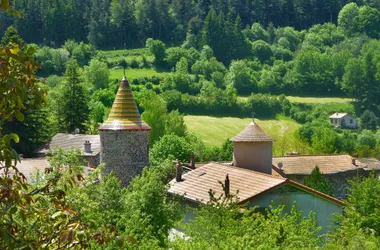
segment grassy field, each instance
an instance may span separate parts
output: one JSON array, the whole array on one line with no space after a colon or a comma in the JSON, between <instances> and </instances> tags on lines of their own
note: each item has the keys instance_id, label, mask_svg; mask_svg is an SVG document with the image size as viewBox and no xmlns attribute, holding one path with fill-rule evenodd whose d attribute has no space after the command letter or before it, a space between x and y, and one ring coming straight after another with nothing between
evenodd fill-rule
<instances>
[{"instance_id":1,"label":"grassy field","mask_svg":"<svg viewBox=\"0 0 380 250\"><path fill-rule=\"evenodd\" d=\"M158 72L153 69L126 69L126 75L129 81L131 81L135 78L140 77L162 76L167 73L163 72L165 73ZM121 69L110 69L110 79L122 79L123 75L123 69L119 68Z\"/></svg>"},{"instance_id":2,"label":"grassy field","mask_svg":"<svg viewBox=\"0 0 380 250\"><path fill-rule=\"evenodd\" d=\"M352 99L351 98L331 97L306 97L290 96L286 96L289 100L290 102L295 103L315 104L320 103L347 103L352 102ZM239 99L244 100L248 99L248 97L246 96L240 96Z\"/></svg>"},{"instance_id":3,"label":"grassy field","mask_svg":"<svg viewBox=\"0 0 380 250\"><path fill-rule=\"evenodd\" d=\"M191 116L189 115L184 117L187 126L189 131L194 133L201 138L202 138L206 145L213 146L221 146L225 141L225 140L234 136L240 132L251 122L251 118L220 117L204 116ZM283 155L287 152L292 151L299 151L303 153L307 153L310 151L306 146L299 143L294 136L295 131L301 126L294 121L286 117L278 116L277 119L271 120L264 120L254 119L265 131L276 139L274 146L274 155Z\"/></svg>"},{"instance_id":4,"label":"grassy field","mask_svg":"<svg viewBox=\"0 0 380 250\"><path fill-rule=\"evenodd\" d=\"M330 97L303 97L291 96L287 96L290 102L299 103L343 103L352 102L352 99L350 98Z\"/></svg>"}]
</instances>

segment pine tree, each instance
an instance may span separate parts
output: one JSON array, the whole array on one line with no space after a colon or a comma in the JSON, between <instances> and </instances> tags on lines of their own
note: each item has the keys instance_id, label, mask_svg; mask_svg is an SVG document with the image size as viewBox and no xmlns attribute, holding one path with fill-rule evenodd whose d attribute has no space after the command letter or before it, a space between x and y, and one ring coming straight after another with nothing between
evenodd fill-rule
<instances>
[{"instance_id":1,"label":"pine tree","mask_svg":"<svg viewBox=\"0 0 380 250\"><path fill-rule=\"evenodd\" d=\"M317 165L313 170L310 176L305 177L303 181L303 184L314 189L324 193L332 196L334 195L334 191L333 187L331 183L320 171L319 167Z\"/></svg>"},{"instance_id":2,"label":"pine tree","mask_svg":"<svg viewBox=\"0 0 380 250\"><path fill-rule=\"evenodd\" d=\"M21 46L22 47L25 43L23 39L19 36L17 30L13 26L9 26L6 31L1 41L2 46L3 45L7 45L11 42L15 43Z\"/></svg>"},{"instance_id":3,"label":"pine tree","mask_svg":"<svg viewBox=\"0 0 380 250\"><path fill-rule=\"evenodd\" d=\"M62 113L63 123L61 129L66 132L73 132L77 128L82 132L86 130L85 123L88 119L89 111L85 90L82 84L82 81L80 77L78 64L76 60L72 59L67 63L65 77L65 87L62 96Z\"/></svg>"}]
</instances>

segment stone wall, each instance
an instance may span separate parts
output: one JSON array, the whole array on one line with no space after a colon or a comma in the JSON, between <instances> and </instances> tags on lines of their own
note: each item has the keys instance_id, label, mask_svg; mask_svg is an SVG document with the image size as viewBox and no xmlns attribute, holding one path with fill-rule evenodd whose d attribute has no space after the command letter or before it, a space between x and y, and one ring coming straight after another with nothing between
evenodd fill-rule
<instances>
[{"instance_id":1,"label":"stone wall","mask_svg":"<svg viewBox=\"0 0 380 250\"><path fill-rule=\"evenodd\" d=\"M353 178L358 175L361 176L367 176L369 171L365 171L361 169L358 169L354 170L325 175L332 184L333 185L334 193L335 191L334 197L342 199L347 197L349 184L348 180L354 179ZM286 175L286 178L288 178L299 183L303 184L303 180L306 175Z\"/></svg>"},{"instance_id":2,"label":"stone wall","mask_svg":"<svg viewBox=\"0 0 380 250\"><path fill-rule=\"evenodd\" d=\"M95 167L99 166L100 162L100 153L94 156L83 156L84 160L85 158L84 166L88 167L89 166L95 166Z\"/></svg>"},{"instance_id":3,"label":"stone wall","mask_svg":"<svg viewBox=\"0 0 380 250\"><path fill-rule=\"evenodd\" d=\"M127 186L133 177L141 173L145 166L149 165L149 131L101 131L100 136L101 146L100 161L105 163L105 167L104 172L107 173L113 172L122 182L123 186Z\"/></svg>"}]
</instances>

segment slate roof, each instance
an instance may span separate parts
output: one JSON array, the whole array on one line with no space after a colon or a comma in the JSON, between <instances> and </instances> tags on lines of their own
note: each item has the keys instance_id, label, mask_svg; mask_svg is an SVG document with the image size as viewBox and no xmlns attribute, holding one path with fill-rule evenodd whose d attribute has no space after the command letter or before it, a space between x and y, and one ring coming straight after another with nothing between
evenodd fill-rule
<instances>
[{"instance_id":1,"label":"slate roof","mask_svg":"<svg viewBox=\"0 0 380 250\"><path fill-rule=\"evenodd\" d=\"M19 161L16 166L19 171L25 176L27 180L31 180L30 179L31 174L36 172L37 170L43 173L44 173L45 168L49 167L50 166L46 158L25 158L21 160L21 164Z\"/></svg>"},{"instance_id":2,"label":"slate roof","mask_svg":"<svg viewBox=\"0 0 380 250\"><path fill-rule=\"evenodd\" d=\"M363 168L367 165L356 158L356 165L352 164L352 157L349 155L301 155L299 156L295 156L273 157L272 162L273 166L277 168L279 163L283 163L282 172L286 175L290 174L293 175L310 175L313 169L318 166L322 174L334 174L342 172L350 171Z\"/></svg>"},{"instance_id":3,"label":"slate roof","mask_svg":"<svg viewBox=\"0 0 380 250\"><path fill-rule=\"evenodd\" d=\"M68 150L72 148L79 149L84 151L84 145L85 141L90 141L91 145L91 153L83 153L84 156L94 156L100 153L101 146L100 145L100 135L75 134L57 133L51 140L32 152L39 155L45 155L50 149L54 149L59 147L65 150Z\"/></svg>"},{"instance_id":4,"label":"slate roof","mask_svg":"<svg viewBox=\"0 0 380 250\"><path fill-rule=\"evenodd\" d=\"M121 82L110 112L108 118L98 129L102 131L107 130L151 130L151 127L142 120L134 99L130 85L128 81L125 76L124 76Z\"/></svg>"},{"instance_id":5,"label":"slate roof","mask_svg":"<svg viewBox=\"0 0 380 250\"><path fill-rule=\"evenodd\" d=\"M236 142L271 142L275 140L273 137L265 133L265 132L256 122L252 121L246 128L237 135L232 138L231 137L231 141Z\"/></svg>"},{"instance_id":6,"label":"slate roof","mask_svg":"<svg viewBox=\"0 0 380 250\"><path fill-rule=\"evenodd\" d=\"M211 162L183 175L183 181L177 183L174 178L169 184L169 188L168 193L173 194L182 195L187 199L194 202L205 203L209 200L209 189L213 190L217 196L223 193L222 187L219 181L224 182L227 174L229 175L230 185L230 193L235 195L238 190L239 203L243 203L284 185L292 185L306 192L311 193L322 198L329 200L337 204L342 205L341 201L325 194L285 178L280 177L276 177L262 173L246 169L224 165L213 162Z\"/></svg>"},{"instance_id":7,"label":"slate roof","mask_svg":"<svg viewBox=\"0 0 380 250\"><path fill-rule=\"evenodd\" d=\"M380 170L380 161L374 158L361 158L358 160L366 166L365 169L368 170Z\"/></svg>"},{"instance_id":8,"label":"slate roof","mask_svg":"<svg viewBox=\"0 0 380 250\"><path fill-rule=\"evenodd\" d=\"M331 118L339 118L337 119L341 118L346 117L344 116L348 115L348 113L335 113L330 116L328 117Z\"/></svg>"}]
</instances>

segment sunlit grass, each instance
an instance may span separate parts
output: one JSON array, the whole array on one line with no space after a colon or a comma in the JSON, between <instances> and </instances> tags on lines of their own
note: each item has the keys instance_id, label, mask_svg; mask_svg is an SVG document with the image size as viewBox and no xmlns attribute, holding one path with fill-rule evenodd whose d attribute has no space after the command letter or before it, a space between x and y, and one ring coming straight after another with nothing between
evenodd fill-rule
<instances>
[{"instance_id":1,"label":"sunlit grass","mask_svg":"<svg viewBox=\"0 0 380 250\"><path fill-rule=\"evenodd\" d=\"M141 77L164 76L167 73L157 72L156 70L152 69L126 69L126 75L128 80L131 81L136 78ZM124 75L123 70L123 69L119 68L121 69L110 69L110 79L122 79L123 75Z\"/></svg>"},{"instance_id":2,"label":"sunlit grass","mask_svg":"<svg viewBox=\"0 0 380 250\"><path fill-rule=\"evenodd\" d=\"M222 117L204 116L198 116L188 115L184 117L188 130L203 139L206 145L213 146L221 146L225 141L241 132L252 120L251 118ZM277 116L277 119L269 120L263 120L255 119L256 122L263 128L265 132L273 136L276 140L274 143L274 155L282 155L287 152L292 151L300 151L303 153L308 153L309 151L308 147L297 141L294 135L296 130L300 127L300 124L286 117L281 116Z\"/></svg>"}]
</instances>

